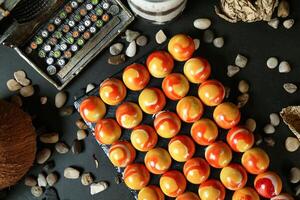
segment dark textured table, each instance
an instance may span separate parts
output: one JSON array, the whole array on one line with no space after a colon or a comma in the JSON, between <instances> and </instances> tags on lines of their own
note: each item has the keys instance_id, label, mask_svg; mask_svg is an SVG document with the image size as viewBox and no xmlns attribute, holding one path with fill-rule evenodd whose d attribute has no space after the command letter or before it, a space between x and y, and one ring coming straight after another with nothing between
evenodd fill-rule
<instances>
[{"instance_id":1,"label":"dark textured table","mask_svg":"<svg viewBox=\"0 0 300 200\"><path fill-rule=\"evenodd\" d=\"M258 125L256 133L262 133L263 125L269 122L269 113L280 111L282 107L299 104L300 100L299 92L292 94L287 94L281 86L286 82L294 82L299 84L300 64L299 58L300 46L299 36L300 32L300 26L298 22L300 15L297 11L300 7L300 1L292 1L292 8L291 17L295 19L295 26L290 30L285 30L281 24L278 30L274 30L264 22L249 24L231 24L217 17L214 12L214 4L218 1L206 1L190 0L183 15L175 21L165 26L154 26L140 19L135 21L130 28L139 31L148 36L150 43L144 48L139 48L137 56L121 66L111 66L106 63L108 55L108 50L96 57L94 61L65 89L69 94L68 104L72 105L73 97L82 94L86 85L91 82L98 84L103 79L115 73L147 52L151 51L156 46L154 36L159 29L164 29L168 36L178 33L187 33L194 37L202 38L203 32L195 29L193 25L193 20L199 17L210 17L213 23L211 28L217 36L223 36L225 40L225 46L219 50L211 44L206 44L202 42L197 54L206 57L210 62L213 68L213 76L232 88L232 98L237 96L237 84L239 80L244 79L250 82L250 101L242 111L244 119L248 117L252 117L257 120ZM36 113L39 124L43 124L49 130L59 132L63 141L70 145L76 136L75 120L79 118L78 114L63 118L58 116L58 112L54 106L54 95L58 91L40 76L11 49L4 47L0 47L0 98L8 98L11 94L6 87L6 81L13 76L13 72L19 69L25 70L37 89L35 96L25 99L25 106L30 113ZM89 187L82 186L79 180L67 180L61 177L59 181L55 186L61 199L66 200L100 199L105 200L125 200L133 199L129 191L124 184L117 185L114 181L115 172L109 161L91 135L85 141L85 151L77 156L70 153L66 155L53 154L50 160L55 160L56 165L55 170L62 176L64 167L71 166L81 167L82 171L91 171L95 176L96 180L107 180L110 184L109 190L94 196L89 195ZM270 169L279 173L283 180L285 192L292 192L293 186L287 180L289 169L293 166L300 166L299 151L289 154L284 147L285 138L293 135L282 122L273 137L276 142L274 147L260 145L269 153L271 160ZM246 55L249 59L248 66L231 79L226 76L227 65L234 63L235 56L239 53ZM287 74L280 74L277 69L271 70L266 67L266 59L271 56L275 56L282 60L288 60L292 67L292 71ZM34 199L30 193L30 189L21 183L11 189L7 199L16 200ZM39 97L43 95L49 96L49 103L45 106L39 105ZM96 169L92 157L95 153L100 162L100 167ZM40 167L34 166L29 174L37 175ZM247 184L253 185L252 178Z\"/></svg>"}]
</instances>

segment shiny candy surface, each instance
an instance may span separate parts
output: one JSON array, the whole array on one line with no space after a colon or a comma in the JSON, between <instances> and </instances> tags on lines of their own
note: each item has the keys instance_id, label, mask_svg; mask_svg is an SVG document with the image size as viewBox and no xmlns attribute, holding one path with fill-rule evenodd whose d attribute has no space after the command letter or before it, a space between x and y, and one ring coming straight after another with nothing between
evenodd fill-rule
<instances>
[{"instance_id":1,"label":"shiny candy surface","mask_svg":"<svg viewBox=\"0 0 300 200\"><path fill-rule=\"evenodd\" d=\"M146 63L149 71L152 76L158 78L163 78L167 76L167 75L171 73L174 67L174 61L172 57L168 52L162 51L155 51L148 56Z\"/></svg>"},{"instance_id":2,"label":"shiny candy surface","mask_svg":"<svg viewBox=\"0 0 300 200\"><path fill-rule=\"evenodd\" d=\"M178 134L181 128L181 121L177 115L177 114L174 113L169 111L161 111L163 112L159 112L155 117L154 122L154 127L159 135L164 138L171 138Z\"/></svg>"},{"instance_id":3,"label":"shiny candy surface","mask_svg":"<svg viewBox=\"0 0 300 200\"><path fill-rule=\"evenodd\" d=\"M183 171L186 178L190 183L196 184L200 184L207 180L210 174L210 167L209 165L204 159L200 158L193 158L189 160L184 164Z\"/></svg>"},{"instance_id":4,"label":"shiny candy surface","mask_svg":"<svg viewBox=\"0 0 300 200\"><path fill-rule=\"evenodd\" d=\"M224 187L221 182L213 179L210 179L205 182L201 184L198 190L198 194L199 194L201 200L224 200L226 192Z\"/></svg>"},{"instance_id":5,"label":"shiny candy surface","mask_svg":"<svg viewBox=\"0 0 300 200\"><path fill-rule=\"evenodd\" d=\"M209 63L206 59L199 57L195 58L192 58L187 61L186 62L184 66L184 73L190 82L197 84L202 83L208 79L211 73L211 67Z\"/></svg>"},{"instance_id":6,"label":"shiny candy surface","mask_svg":"<svg viewBox=\"0 0 300 200\"><path fill-rule=\"evenodd\" d=\"M190 132L192 137L197 144L201 145L206 146L213 143L216 139L218 136L218 130L217 126L212 120L205 118L195 121L191 128Z\"/></svg>"},{"instance_id":7,"label":"shiny candy surface","mask_svg":"<svg viewBox=\"0 0 300 200\"><path fill-rule=\"evenodd\" d=\"M276 196L271 198L270 200L294 200L294 199L290 194L284 193L282 193Z\"/></svg>"},{"instance_id":8,"label":"shiny candy surface","mask_svg":"<svg viewBox=\"0 0 300 200\"><path fill-rule=\"evenodd\" d=\"M192 158L195 152L195 145L192 139L189 137L185 135L179 135L181 136L176 136L170 140L169 144L168 145L168 150L170 154L173 159L179 162L184 162Z\"/></svg>"},{"instance_id":9,"label":"shiny candy surface","mask_svg":"<svg viewBox=\"0 0 300 200\"><path fill-rule=\"evenodd\" d=\"M149 82L150 78L150 75L148 71L144 65L138 64L135 63L126 67L123 72L123 81L127 88L134 91L138 91L144 89Z\"/></svg>"},{"instance_id":10,"label":"shiny candy surface","mask_svg":"<svg viewBox=\"0 0 300 200\"><path fill-rule=\"evenodd\" d=\"M204 110L204 109L203 105L199 99L193 96L187 96L183 98L177 103L176 110L178 115L183 121L188 123L192 123L198 120L202 117Z\"/></svg>"},{"instance_id":11,"label":"shiny candy surface","mask_svg":"<svg viewBox=\"0 0 300 200\"><path fill-rule=\"evenodd\" d=\"M224 102L226 103L219 104L215 109L213 113L213 117L218 126L219 126L224 129L229 129L235 126L239 123L241 116L240 112L237 106L232 103L228 102Z\"/></svg>"},{"instance_id":12,"label":"shiny candy surface","mask_svg":"<svg viewBox=\"0 0 300 200\"><path fill-rule=\"evenodd\" d=\"M246 187L235 191L232 197L232 200L260 200L259 196L255 190L249 187Z\"/></svg>"},{"instance_id":13,"label":"shiny candy surface","mask_svg":"<svg viewBox=\"0 0 300 200\"><path fill-rule=\"evenodd\" d=\"M170 154L165 149L161 148L154 148L146 153L144 160L146 166L149 171L154 174L162 174L164 173L170 168L172 161Z\"/></svg>"},{"instance_id":14,"label":"shiny candy surface","mask_svg":"<svg viewBox=\"0 0 300 200\"><path fill-rule=\"evenodd\" d=\"M178 196L175 200L200 200L198 196L199 195L194 194L196 193L190 192L186 192Z\"/></svg>"},{"instance_id":15,"label":"shiny candy surface","mask_svg":"<svg viewBox=\"0 0 300 200\"><path fill-rule=\"evenodd\" d=\"M95 136L96 140L102 144L111 144L115 142L120 138L121 134L121 129L117 122L113 119L102 119L98 121L95 127Z\"/></svg>"},{"instance_id":16,"label":"shiny candy surface","mask_svg":"<svg viewBox=\"0 0 300 200\"><path fill-rule=\"evenodd\" d=\"M129 164L133 162L136 156L136 152L130 142L126 141L118 141L114 143L113 143L109 150L109 158L113 165L117 167L125 167Z\"/></svg>"},{"instance_id":17,"label":"shiny candy surface","mask_svg":"<svg viewBox=\"0 0 300 200\"><path fill-rule=\"evenodd\" d=\"M267 172L262 173L258 175L257 175L254 181L254 186L257 192L262 196L266 198L271 198L280 194L282 189L282 183L281 179L276 173L269 171Z\"/></svg>"},{"instance_id":18,"label":"shiny candy surface","mask_svg":"<svg viewBox=\"0 0 300 200\"><path fill-rule=\"evenodd\" d=\"M95 123L99 120L103 118L106 112L106 107L102 100L98 97L94 96L91 96L82 101L82 102L80 105L80 109L79 107L81 117L86 121L89 122Z\"/></svg>"},{"instance_id":19,"label":"shiny candy surface","mask_svg":"<svg viewBox=\"0 0 300 200\"><path fill-rule=\"evenodd\" d=\"M147 125L140 125L133 129L132 133L131 131L131 135L130 139L133 146L138 150L144 152L148 151L155 147L156 144L158 139L157 133L155 131L151 126Z\"/></svg>"},{"instance_id":20,"label":"shiny candy surface","mask_svg":"<svg viewBox=\"0 0 300 200\"><path fill-rule=\"evenodd\" d=\"M230 146L235 152L244 152L248 150L253 146L254 142L254 136L252 132L251 132L247 129L243 127L236 126L236 127L231 128L226 137L227 141L227 142Z\"/></svg>"},{"instance_id":21,"label":"shiny candy surface","mask_svg":"<svg viewBox=\"0 0 300 200\"><path fill-rule=\"evenodd\" d=\"M170 197L176 197L183 193L184 193L187 184L184 175L180 172L176 170L172 170L163 174L160 179L160 187L164 194Z\"/></svg>"},{"instance_id":22,"label":"shiny candy surface","mask_svg":"<svg viewBox=\"0 0 300 200\"><path fill-rule=\"evenodd\" d=\"M216 106L220 104L224 100L225 94L225 89L223 85L223 84L218 81L214 80L207 80L200 85L198 89L198 95L201 100L205 105L210 106Z\"/></svg>"},{"instance_id":23,"label":"shiny candy surface","mask_svg":"<svg viewBox=\"0 0 300 200\"><path fill-rule=\"evenodd\" d=\"M208 146L205 151L205 157L208 163L213 167L218 168L222 168L227 166L230 162L232 158L232 152L229 146L225 143L221 141L218 141Z\"/></svg>"},{"instance_id":24,"label":"shiny candy surface","mask_svg":"<svg viewBox=\"0 0 300 200\"><path fill-rule=\"evenodd\" d=\"M116 117L117 121L121 127L128 129L134 128L135 127L139 125L142 120L143 116L143 114L140 108L137 104L130 102L125 102L118 107L116 111Z\"/></svg>"},{"instance_id":25,"label":"shiny candy surface","mask_svg":"<svg viewBox=\"0 0 300 200\"><path fill-rule=\"evenodd\" d=\"M123 178L126 185L131 189L136 190L140 190L146 186L148 185L150 178L150 174L149 172L143 164L135 163L133 164L131 164L126 167L124 172L124 176Z\"/></svg>"},{"instance_id":26,"label":"shiny candy surface","mask_svg":"<svg viewBox=\"0 0 300 200\"><path fill-rule=\"evenodd\" d=\"M268 155L263 149L259 148L254 148L247 150L242 156L241 163L242 161L242 164L247 171L252 174L259 174L265 171L266 171L269 166L270 160Z\"/></svg>"},{"instance_id":27,"label":"shiny candy surface","mask_svg":"<svg viewBox=\"0 0 300 200\"><path fill-rule=\"evenodd\" d=\"M192 57L193 54L195 50L195 47L193 39L189 36L184 34L177 34L171 38L168 44L168 50L175 60L180 61L185 61Z\"/></svg>"},{"instance_id":28,"label":"shiny candy surface","mask_svg":"<svg viewBox=\"0 0 300 200\"><path fill-rule=\"evenodd\" d=\"M152 185L145 187L139 191L138 196L138 200L165 200L164 194L163 193L159 187Z\"/></svg>"},{"instance_id":29,"label":"shiny candy surface","mask_svg":"<svg viewBox=\"0 0 300 200\"><path fill-rule=\"evenodd\" d=\"M227 189L235 191L236 190L243 188L246 184L248 179L246 170L240 165L235 163L232 163L222 169L220 175L220 179L223 184Z\"/></svg>"},{"instance_id":30,"label":"shiny candy surface","mask_svg":"<svg viewBox=\"0 0 300 200\"><path fill-rule=\"evenodd\" d=\"M119 80L115 78L104 80L100 86L99 93L101 98L106 104L111 105L116 105L123 101L125 98L127 93L126 88L122 81Z\"/></svg>"},{"instance_id":31,"label":"shiny candy surface","mask_svg":"<svg viewBox=\"0 0 300 200\"><path fill-rule=\"evenodd\" d=\"M162 110L164 107L166 103L166 101L165 97L163 93L160 89L156 88L145 88L140 94L138 99L139 103L140 106L143 111L148 114L155 114Z\"/></svg>"},{"instance_id":32,"label":"shiny candy surface","mask_svg":"<svg viewBox=\"0 0 300 200\"><path fill-rule=\"evenodd\" d=\"M165 94L169 99L174 100L179 100L186 96L189 90L189 83L185 76L179 73L172 73L165 77L162 83L162 88Z\"/></svg>"}]
</instances>

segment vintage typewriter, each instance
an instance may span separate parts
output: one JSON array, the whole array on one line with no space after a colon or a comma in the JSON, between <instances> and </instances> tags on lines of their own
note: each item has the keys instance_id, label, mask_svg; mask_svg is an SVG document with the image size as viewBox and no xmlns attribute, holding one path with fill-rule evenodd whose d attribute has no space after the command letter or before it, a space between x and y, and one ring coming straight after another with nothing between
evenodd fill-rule
<instances>
[{"instance_id":1,"label":"vintage typewriter","mask_svg":"<svg viewBox=\"0 0 300 200\"><path fill-rule=\"evenodd\" d=\"M20 0L0 0L0 42L5 45L15 49L19 55L31 65L38 72L58 89L61 90L100 52L133 21L134 17L126 7L122 4L120 0Z\"/></svg>"}]
</instances>

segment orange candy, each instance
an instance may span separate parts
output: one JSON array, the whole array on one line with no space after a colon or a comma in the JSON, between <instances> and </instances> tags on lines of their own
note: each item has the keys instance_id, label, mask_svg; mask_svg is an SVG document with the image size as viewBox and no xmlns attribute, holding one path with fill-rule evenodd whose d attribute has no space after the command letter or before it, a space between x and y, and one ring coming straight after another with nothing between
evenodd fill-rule
<instances>
[{"instance_id":1,"label":"orange candy","mask_svg":"<svg viewBox=\"0 0 300 200\"><path fill-rule=\"evenodd\" d=\"M106 104L111 105L116 105L123 101L125 98L127 93L126 88L122 81L119 80L115 78L104 80L100 86L99 93L101 98Z\"/></svg>"},{"instance_id":2,"label":"orange candy","mask_svg":"<svg viewBox=\"0 0 300 200\"><path fill-rule=\"evenodd\" d=\"M239 123L241 116L240 112L237 106L232 103L228 102L224 102L226 103L219 104L215 109L213 113L213 117L215 121L221 128L225 129L229 129L235 126Z\"/></svg>"},{"instance_id":3,"label":"orange candy","mask_svg":"<svg viewBox=\"0 0 300 200\"><path fill-rule=\"evenodd\" d=\"M109 150L109 158L113 165L117 167L125 167L129 164L133 162L136 156L136 152L130 142L126 141L118 141L114 143L113 143Z\"/></svg>"},{"instance_id":4,"label":"orange candy","mask_svg":"<svg viewBox=\"0 0 300 200\"><path fill-rule=\"evenodd\" d=\"M210 169L209 165L204 159L200 158L193 158L189 160L184 164L183 171L186 178L190 183L196 184L200 184L207 180L210 174Z\"/></svg>"},{"instance_id":5,"label":"orange candy","mask_svg":"<svg viewBox=\"0 0 300 200\"><path fill-rule=\"evenodd\" d=\"M140 108L137 104L130 102L125 102L118 107L116 111L116 117L117 121L121 127L128 129L129 129L133 128L137 126L141 123L143 116L143 114Z\"/></svg>"},{"instance_id":6,"label":"orange candy","mask_svg":"<svg viewBox=\"0 0 300 200\"><path fill-rule=\"evenodd\" d=\"M162 174L166 172L170 167L172 162L172 160L169 153L164 149L162 148L154 148L146 153L144 160L146 166L149 171L154 174Z\"/></svg>"},{"instance_id":7,"label":"orange candy","mask_svg":"<svg viewBox=\"0 0 300 200\"><path fill-rule=\"evenodd\" d=\"M203 105L199 99L193 96L187 96L183 98L177 103L176 110L178 115L183 121L188 123L192 123L198 120L202 117L204 110L204 109Z\"/></svg>"},{"instance_id":8,"label":"orange candy","mask_svg":"<svg viewBox=\"0 0 300 200\"><path fill-rule=\"evenodd\" d=\"M180 61L185 61L192 57L193 54L195 50L195 47L193 39L189 36L184 34L177 34L171 38L168 44L168 50L175 60Z\"/></svg>"},{"instance_id":9,"label":"orange candy","mask_svg":"<svg viewBox=\"0 0 300 200\"><path fill-rule=\"evenodd\" d=\"M253 146L254 142L254 135L248 129L241 127L237 126L232 128L231 128L227 135L226 140L227 138L227 142L230 146L235 152L244 152L248 150Z\"/></svg>"},{"instance_id":10,"label":"orange candy","mask_svg":"<svg viewBox=\"0 0 300 200\"><path fill-rule=\"evenodd\" d=\"M294 199L290 194L284 193L282 193L276 196L271 198L270 200L294 200Z\"/></svg>"},{"instance_id":11,"label":"orange candy","mask_svg":"<svg viewBox=\"0 0 300 200\"><path fill-rule=\"evenodd\" d=\"M127 88L134 91L138 91L144 89L149 82L150 78L150 75L148 71L144 65L134 63L126 67L123 72L123 81Z\"/></svg>"},{"instance_id":12,"label":"orange candy","mask_svg":"<svg viewBox=\"0 0 300 200\"><path fill-rule=\"evenodd\" d=\"M162 51L155 51L149 55L146 62L147 64L148 69L151 75L156 78L163 78L167 76L167 75L171 73L174 67L174 61L172 57L168 52Z\"/></svg>"},{"instance_id":13,"label":"orange candy","mask_svg":"<svg viewBox=\"0 0 300 200\"><path fill-rule=\"evenodd\" d=\"M165 200L164 194L163 193L159 187L152 185L145 187L139 191L138 196L138 200Z\"/></svg>"},{"instance_id":14,"label":"orange candy","mask_svg":"<svg viewBox=\"0 0 300 200\"><path fill-rule=\"evenodd\" d=\"M177 115L177 114L174 113L169 111L161 111L163 112L159 112L155 117L154 122L154 127L159 135L164 138L171 138L178 134L181 128L181 121Z\"/></svg>"},{"instance_id":15,"label":"orange candy","mask_svg":"<svg viewBox=\"0 0 300 200\"><path fill-rule=\"evenodd\" d=\"M169 99L174 100L179 100L186 96L189 90L189 83L185 76L179 73L174 73L167 75L164 79L162 83L162 88L165 94Z\"/></svg>"},{"instance_id":16,"label":"orange candy","mask_svg":"<svg viewBox=\"0 0 300 200\"><path fill-rule=\"evenodd\" d=\"M280 194L282 189L282 183L281 179L276 173L269 171L267 172L262 173L258 175L257 175L254 181L254 186L257 192L262 196L266 198L271 198L276 196Z\"/></svg>"},{"instance_id":17,"label":"orange candy","mask_svg":"<svg viewBox=\"0 0 300 200\"><path fill-rule=\"evenodd\" d=\"M177 136L171 139L168 145L168 150L172 158L178 162L184 162L192 158L195 152L195 145L192 139L189 137L185 135L179 135L181 136Z\"/></svg>"},{"instance_id":18,"label":"orange candy","mask_svg":"<svg viewBox=\"0 0 300 200\"><path fill-rule=\"evenodd\" d=\"M139 103L140 106L143 111L148 114L155 114L162 110L164 107L166 103L166 101L165 97L163 93L160 89L156 88L145 88L140 94L138 99Z\"/></svg>"},{"instance_id":19,"label":"orange candy","mask_svg":"<svg viewBox=\"0 0 300 200\"><path fill-rule=\"evenodd\" d=\"M201 200L224 200L226 192L224 187L221 182L213 179L211 179L201 184L198 190L198 194L199 194Z\"/></svg>"},{"instance_id":20,"label":"orange candy","mask_svg":"<svg viewBox=\"0 0 300 200\"><path fill-rule=\"evenodd\" d=\"M99 120L103 118L106 112L106 107L102 100L98 97L94 96L91 96L82 101L82 102L79 109L80 110L80 114L83 119L88 122L95 123Z\"/></svg>"},{"instance_id":21,"label":"orange candy","mask_svg":"<svg viewBox=\"0 0 300 200\"><path fill-rule=\"evenodd\" d=\"M262 173L268 169L270 161L268 154L262 149L260 148L256 148L258 147L247 150L244 154L243 152L242 158L241 160L242 164L249 173L254 174L258 174Z\"/></svg>"},{"instance_id":22,"label":"orange candy","mask_svg":"<svg viewBox=\"0 0 300 200\"><path fill-rule=\"evenodd\" d=\"M223 184L227 189L235 191L236 190L243 188L246 184L248 179L246 170L239 164L233 163L230 164L222 169L220 175L220 179Z\"/></svg>"},{"instance_id":23,"label":"orange candy","mask_svg":"<svg viewBox=\"0 0 300 200\"><path fill-rule=\"evenodd\" d=\"M111 144L115 142L120 138L121 134L121 129L117 122L113 119L102 119L98 121L95 127L95 136L96 140L102 144L107 144L107 145Z\"/></svg>"},{"instance_id":24,"label":"orange candy","mask_svg":"<svg viewBox=\"0 0 300 200\"><path fill-rule=\"evenodd\" d=\"M196 84L202 83L208 79L211 73L211 67L209 63L206 59L199 57L195 57L197 58L192 58L187 61L186 62L184 66L184 73L188 80L193 83Z\"/></svg>"},{"instance_id":25,"label":"orange candy","mask_svg":"<svg viewBox=\"0 0 300 200\"><path fill-rule=\"evenodd\" d=\"M191 128L190 132L192 137L197 144L201 145L206 146L213 143L216 139L218 136L218 129L216 125L212 120L205 118L195 121Z\"/></svg>"},{"instance_id":26,"label":"orange candy","mask_svg":"<svg viewBox=\"0 0 300 200\"><path fill-rule=\"evenodd\" d=\"M232 195L232 200L260 200L259 196L255 190L249 187L245 187L245 188L240 189L234 192L233 197Z\"/></svg>"},{"instance_id":27,"label":"orange candy","mask_svg":"<svg viewBox=\"0 0 300 200\"><path fill-rule=\"evenodd\" d=\"M219 81L215 80L207 80L200 85L198 89L198 95L201 100L205 105L210 106L216 106L220 104L224 100L225 96L225 89L223 85Z\"/></svg>"},{"instance_id":28,"label":"orange candy","mask_svg":"<svg viewBox=\"0 0 300 200\"><path fill-rule=\"evenodd\" d=\"M128 187L133 190L140 190L147 186L150 180L150 174L149 172L143 164L135 163L127 166L124 171L124 178L123 176L124 181L127 186Z\"/></svg>"},{"instance_id":29,"label":"orange candy","mask_svg":"<svg viewBox=\"0 0 300 200\"><path fill-rule=\"evenodd\" d=\"M176 170L172 170L163 174L160 178L160 187L164 194L170 197L174 197L174 198L180 195L185 191L187 183L186 184L186 180L183 174L180 172Z\"/></svg>"},{"instance_id":30,"label":"orange candy","mask_svg":"<svg viewBox=\"0 0 300 200\"><path fill-rule=\"evenodd\" d=\"M186 192L178 196L175 200L200 200L198 196L199 195L194 194L196 193L190 192Z\"/></svg>"},{"instance_id":31,"label":"orange candy","mask_svg":"<svg viewBox=\"0 0 300 200\"><path fill-rule=\"evenodd\" d=\"M205 151L205 157L207 161L212 167L217 168L223 168L227 166L231 161L232 157L232 152L229 146L225 143L221 141L218 141L208 146Z\"/></svg>"},{"instance_id":32,"label":"orange candy","mask_svg":"<svg viewBox=\"0 0 300 200\"><path fill-rule=\"evenodd\" d=\"M158 139L157 133L155 131L151 126L147 125L140 125L132 130L130 139L133 146L138 150L144 152L148 151L155 147L156 144Z\"/></svg>"}]
</instances>

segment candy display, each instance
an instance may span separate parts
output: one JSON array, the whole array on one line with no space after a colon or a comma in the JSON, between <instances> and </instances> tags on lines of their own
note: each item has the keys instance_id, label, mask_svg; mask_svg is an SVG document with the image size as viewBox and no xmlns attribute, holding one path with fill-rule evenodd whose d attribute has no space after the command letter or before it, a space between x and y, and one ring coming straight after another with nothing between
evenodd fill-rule
<instances>
[{"instance_id":1,"label":"candy display","mask_svg":"<svg viewBox=\"0 0 300 200\"><path fill-rule=\"evenodd\" d=\"M189 36L184 34L177 34L171 38L168 44L168 50L175 60L180 61L185 61L191 58L195 50L195 47L193 39Z\"/></svg>"},{"instance_id":2,"label":"candy display","mask_svg":"<svg viewBox=\"0 0 300 200\"><path fill-rule=\"evenodd\" d=\"M125 169L123 177L126 186L133 190L140 190L146 186L148 185L150 178L150 174L149 172L143 164L138 163L135 163L128 165Z\"/></svg>"},{"instance_id":3,"label":"candy display","mask_svg":"<svg viewBox=\"0 0 300 200\"><path fill-rule=\"evenodd\" d=\"M171 73L174 67L174 61L172 57L168 52L162 51L155 51L149 55L146 62L147 64L148 69L151 75L156 78L163 78L167 76L167 75Z\"/></svg>"},{"instance_id":4,"label":"candy display","mask_svg":"<svg viewBox=\"0 0 300 200\"><path fill-rule=\"evenodd\" d=\"M129 164L133 162L136 156L136 152L130 142L126 141L118 141L114 143L113 143L109 150L109 158L113 165L117 167L125 167Z\"/></svg>"},{"instance_id":5,"label":"candy display","mask_svg":"<svg viewBox=\"0 0 300 200\"><path fill-rule=\"evenodd\" d=\"M206 181L208 178L210 174L210 167L209 165L204 159L200 158L193 158L189 160L184 164L183 171L185 176L188 181L193 184L200 184Z\"/></svg>"},{"instance_id":6,"label":"candy display","mask_svg":"<svg viewBox=\"0 0 300 200\"><path fill-rule=\"evenodd\" d=\"M103 118L106 112L106 107L102 100L98 97L94 96L89 96L91 97L86 98L80 105L79 111L81 116L85 121L95 123L99 120Z\"/></svg>"},{"instance_id":7,"label":"candy display","mask_svg":"<svg viewBox=\"0 0 300 200\"><path fill-rule=\"evenodd\" d=\"M242 188L246 185L248 179L246 170L239 164L233 163L230 164L222 169L220 175L220 179L223 184L227 189L232 190L238 190Z\"/></svg>"},{"instance_id":8,"label":"candy display","mask_svg":"<svg viewBox=\"0 0 300 200\"><path fill-rule=\"evenodd\" d=\"M178 162L184 162L192 158L195 152L195 145L192 139L189 137L185 135L179 135L181 136L176 136L169 141L168 148L169 152L172 158Z\"/></svg>"},{"instance_id":9,"label":"candy display","mask_svg":"<svg viewBox=\"0 0 300 200\"><path fill-rule=\"evenodd\" d=\"M164 107L166 103L166 101L165 97L163 93L160 89L156 88L145 88L140 94L138 99L139 103L140 106L143 111L148 114L155 114L162 110Z\"/></svg>"},{"instance_id":10,"label":"candy display","mask_svg":"<svg viewBox=\"0 0 300 200\"><path fill-rule=\"evenodd\" d=\"M167 75L164 79L162 83L162 88L165 94L169 99L174 100L179 100L186 96L189 90L189 83L185 76L179 73L174 73Z\"/></svg>"},{"instance_id":11,"label":"candy display","mask_svg":"<svg viewBox=\"0 0 300 200\"><path fill-rule=\"evenodd\" d=\"M140 125L133 129L132 133L131 131L131 135L130 139L132 144L135 148L136 149L143 152L146 152L150 150L155 147L156 144L158 139L157 133L155 131L151 126L147 125Z\"/></svg>"},{"instance_id":12,"label":"candy display","mask_svg":"<svg viewBox=\"0 0 300 200\"><path fill-rule=\"evenodd\" d=\"M150 75L146 67L140 64L135 63L128 66L124 69L122 77L123 77L123 81L127 88L134 91L138 91L144 89L148 83L150 79Z\"/></svg>"},{"instance_id":13,"label":"candy display","mask_svg":"<svg viewBox=\"0 0 300 200\"><path fill-rule=\"evenodd\" d=\"M248 129L241 127L237 126L232 128L231 128L226 137L227 142L230 146L235 152L244 152L248 150L253 146L254 142L254 135Z\"/></svg>"},{"instance_id":14,"label":"candy display","mask_svg":"<svg viewBox=\"0 0 300 200\"><path fill-rule=\"evenodd\" d=\"M137 126L141 123L143 116L143 114L140 108L137 104L130 102L127 102L123 103L119 106L118 107L116 111L116 117L117 121L121 127L128 129L129 129L133 128Z\"/></svg>"},{"instance_id":15,"label":"candy display","mask_svg":"<svg viewBox=\"0 0 300 200\"><path fill-rule=\"evenodd\" d=\"M232 197L232 200L260 200L259 196L256 191L252 188L248 187L246 187L235 191Z\"/></svg>"},{"instance_id":16,"label":"candy display","mask_svg":"<svg viewBox=\"0 0 300 200\"><path fill-rule=\"evenodd\" d=\"M113 119L109 118L107 119L102 119L98 121L95 127L95 131L94 132L96 140L102 144L106 144L108 145L113 143L117 141L120 137L122 132L120 127L116 121Z\"/></svg>"},{"instance_id":17,"label":"candy display","mask_svg":"<svg viewBox=\"0 0 300 200\"><path fill-rule=\"evenodd\" d=\"M205 105L210 106L216 106L220 104L223 100L225 96L225 89L223 85L219 81L213 80L207 80L200 84L198 91L198 95L201 100Z\"/></svg>"},{"instance_id":18,"label":"candy display","mask_svg":"<svg viewBox=\"0 0 300 200\"><path fill-rule=\"evenodd\" d=\"M219 126L224 129L229 129L235 126L239 123L241 116L240 112L237 106L232 103L228 102L224 102L226 103L219 104L215 109L213 113L213 117L218 126Z\"/></svg>"},{"instance_id":19,"label":"candy display","mask_svg":"<svg viewBox=\"0 0 300 200\"><path fill-rule=\"evenodd\" d=\"M123 101L126 96L126 88L122 81L119 80L115 78L104 80L100 86L100 88L99 93L101 98L106 104L111 105L116 105Z\"/></svg>"},{"instance_id":20,"label":"candy display","mask_svg":"<svg viewBox=\"0 0 300 200\"><path fill-rule=\"evenodd\" d=\"M212 167L217 168L223 168L227 166L231 161L232 157L232 152L229 146L225 143L221 141L218 141L208 146L205 151L205 157L207 161Z\"/></svg>"},{"instance_id":21,"label":"candy display","mask_svg":"<svg viewBox=\"0 0 300 200\"><path fill-rule=\"evenodd\" d=\"M199 99L193 96L187 96L183 98L177 103L176 110L178 115L183 121L188 123L192 123L198 120L202 117L204 110L204 109L203 105Z\"/></svg>"},{"instance_id":22,"label":"candy display","mask_svg":"<svg viewBox=\"0 0 300 200\"><path fill-rule=\"evenodd\" d=\"M184 66L184 73L185 75L191 83L197 84L202 83L208 79L211 73L211 67L209 63L206 59L199 57L195 57L197 58L192 58L187 61L186 62Z\"/></svg>"},{"instance_id":23,"label":"candy display","mask_svg":"<svg viewBox=\"0 0 300 200\"><path fill-rule=\"evenodd\" d=\"M201 200L224 200L226 192L224 187L220 181L212 179L210 179L205 182L201 184L198 190L198 194L199 194Z\"/></svg>"},{"instance_id":24,"label":"candy display","mask_svg":"<svg viewBox=\"0 0 300 200\"><path fill-rule=\"evenodd\" d=\"M163 193L159 187L152 185L145 187L139 191L138 196L138 200L165 200L165 197Z\"/></svg>"},{"instance_id":25,"label":"candy display","mask_svg":"<svg viewBox=\"0 0 300 200\"><path fill-rule=\"evenodd\" d=\"M276 196L271 198L270 200L294 200L294 199L290 194L284 193L282 193Z\"/></svg>"},{"instance_id":26,"label":"candy display","mask_svg":"<svg viewBox=\"0 0 300 200\"><path fill-rule=\"evenodd\" d=\"M200 200L198 196L199 195L194 194L196 193L190 192L186 192L178 196L175 200Z\"/></svg>"},{"instance_id":27,"label":"candy display","mask_svg":"<svg viewBox=\"0 0 300 200\"><path fill-rule=\"evenodd\" d=\"M174 197L174 198L180 195L185 191L187 183L186 184L186 180L183 174L180 172L176 170L170 170L172 171L168 171L161 176L160 179L160 187L164 194L170 197Z\"/></svg>"},{"instance_id":28,"label":"candy display","mask_svg":"<svg viewBox=\"0 0 300 200\"><path fill-rule=\"evenodd\" d=\"M159 135L164 138L171 138L178 134L181 128L181 121L177 115L177 114L174 113L169 111L161 111L163 112L159 112L155 117L154 122L154 127Z\"/></svg>"},{"instance_id":29,"label":"candy display","mask_svg":"<svg viewBox=\"0 0 300 200\"><path fill-rule=\"evenodd\" d=\"M269 166L270 160L268 154L262 149L256 147L246 151L242 156L241 162L244 167L249 173L254 174L258 174L262 173L267 170Z\"/></svg>"},{"instance_id":30,"label":"candy display","mask_svg":"<svg viewBox=\"0 0 300 200\"><path fill-rule=\"evenodd\" d=\"M195 142L200 145L206 146L211 144L215 141L218 136L218 129L216 124L211 120L206 118L202 118L194 123L191 128L190 133Z\"/></svg>"},{"instance_id":31,"label":"candy display","mask_svg":"<svg viewBox=\"0 0 300 200\"><path fill-rule=\"evenodd\" d=\"M282 183L281 179L276 173L269 171L267 172L262 173L258 175L257 175L254 181L254 186L257 192L262 196L266 198L271 198L280 194L282 189Z\"/></svg>"},{"instance_id":32,"label":"candy display","mask_svg":"<svg viewBox=\"0 0 300 200\"><path fill-rule=\"evenodd\" d=\"M165 149L161 148L155 148L147 152L144 159L145 165L150 172L154 174L162 174L164 173L170 168L172 161L170 154Z\"/></svg>"}]
</instances>

